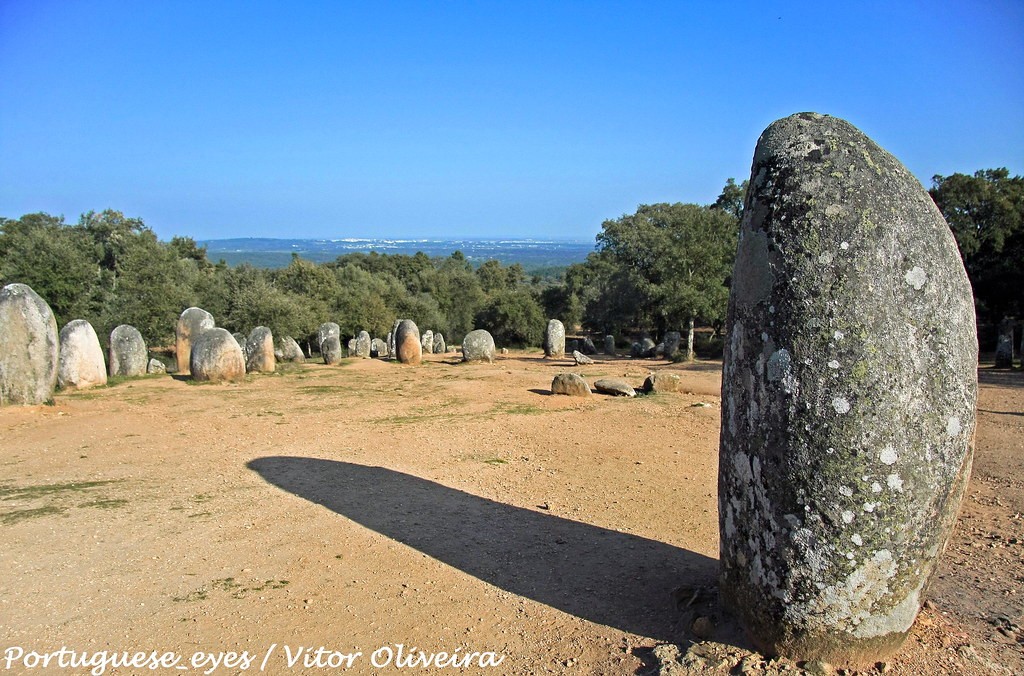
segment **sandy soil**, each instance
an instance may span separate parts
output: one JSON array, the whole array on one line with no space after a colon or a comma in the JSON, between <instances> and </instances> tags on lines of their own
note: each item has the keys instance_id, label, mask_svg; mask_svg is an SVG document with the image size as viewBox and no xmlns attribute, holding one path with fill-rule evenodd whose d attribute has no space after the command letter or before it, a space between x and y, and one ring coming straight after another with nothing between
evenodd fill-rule
<instances>
[{"instance_id":1,"label":"sandy soil","mask_svg":"<svg viewBox=\"0 0 1024 676\"><path fill-rule=\"evenodd\" d=\"M717 549L716 489L720 364L675 365L619 358L580 368L544 360L537 353L512 353L493 364L463 365L437 355L419 368L372 360L350 360L337 367L310 364L234 385L197 385L168 376L149 377L95 390L58 394L55 406L0 409L0 650L29 652L174 651L192 674L210 669L189 664L195 654L249 653L252 663L219 664L216 674L263 673L296 674L357 673L391 672L433 670L395 668L399 643L405 656L449 652L472 661L461 673L548 673L629 674L658 670L658 644L692 644L694 617L706 614L715 642L700 645L729 654L721 669L797 669L792 664L758 662L740 637L713 604ZM963 513L923 611L900 657L877 669L896 674L1024 672L1024 374L982 370L976 466ZM652 367L680 373L687 392L628 399L550 396L552 375L570 369L588 377L624 376L638 386ZM493 652L502 664L483 668L475 653ZM50 666L30 673L86 673L88 668L62 671ZM113 673L171 673L139 666ZM8 673L22 673L26 663L14 661ZM340 655L358 653L348 668Z\"/></svg>"}]
</instances>

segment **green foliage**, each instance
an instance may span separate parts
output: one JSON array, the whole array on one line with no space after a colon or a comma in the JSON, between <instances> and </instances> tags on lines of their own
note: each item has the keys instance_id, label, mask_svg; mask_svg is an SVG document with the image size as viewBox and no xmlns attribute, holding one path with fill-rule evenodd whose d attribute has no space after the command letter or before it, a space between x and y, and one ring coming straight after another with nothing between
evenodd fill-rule
<instances>
[{"instance_id":1,"label":"green foliage","mask_svg":"<svg viewBox=\"0 0 1024 676\"><path fill-rule=\"evenodd\" d=\"M959 246L974 291L978 313L982 320L995 323L1005 316L1024 316L1024 299L1020 290L1024 287L1024 177L1011 176L1006 168L978 170L973 176L957 173L947 177L935 175L930 193L951 228Z\"/></svg>"},{"instance_id":2,"label":"green foliage","mask_svg":"<svg viewBox=\"0 0 1024 676\"><path fill-rule=\"evenodd\" d=\"M528 289L524 289L502 291L492 296L475 318L476 327L488 330L498 345L505 346L524 347L540 344L546 320L540 305Z\"/></svg>"}]
</instances>

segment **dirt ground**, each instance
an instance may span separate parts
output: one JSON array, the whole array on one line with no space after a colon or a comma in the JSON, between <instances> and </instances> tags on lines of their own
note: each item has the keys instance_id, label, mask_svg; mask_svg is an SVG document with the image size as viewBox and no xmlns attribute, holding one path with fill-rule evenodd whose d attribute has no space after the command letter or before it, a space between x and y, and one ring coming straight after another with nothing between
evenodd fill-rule
<instances>
[{"instance_id":1,"label":"dirt ground","mask_svg":"<svg viewBox=\"0 0 1024 676\"><path fill-rule=\"evenodd\" d=\"M152 376L94 390L57 394L55 406L0 409L0 673L88 673L90 666L60 671L57 656L30 671L28 653L174 652L180 661L169 669L107 668L106 673L304 674L417 672L630 674L672 670L661 643L693 648L695 617L706 614L704 651L721 653L720 671L797 671L795 664L759 661L714 603L717 551L716 479L720 405L720 362L685 365L612 358L584 368L545 360L537 353L512 353L491 364L464 365L438 354L417 368L376 360L349 360L337 367L309 364L232 385L198 385L169 376ZM1024 373L981 369L976 462L960 521L912 634L898 658L875 669L895 674L1024 673ZM680 373L686 391L635 398L551 396L553 375L570 369L588 377L624 376L637 387L655 367ZM436 668L444 651L470 666ZM431 655L434 668L401 667Z\"/></svg>"}]
</instances>

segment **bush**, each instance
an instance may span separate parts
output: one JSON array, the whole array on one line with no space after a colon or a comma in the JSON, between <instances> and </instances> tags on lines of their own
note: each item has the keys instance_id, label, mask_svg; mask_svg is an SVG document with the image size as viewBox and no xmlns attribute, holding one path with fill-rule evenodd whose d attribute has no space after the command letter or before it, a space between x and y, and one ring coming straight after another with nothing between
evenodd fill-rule
<instances>
[{"instance_id":1,"label":"bush","mask_svg":"<svg viewBox=\"0 0 1024 676\"><path fill-rule=\"evenodd\" d=\"M529 290L521 290L499 292L490 299L475 318L475 326L489 331L497 344L502 346L523 347L540 344L546 320L539 304Z\"/></svg>"}]
</instances>

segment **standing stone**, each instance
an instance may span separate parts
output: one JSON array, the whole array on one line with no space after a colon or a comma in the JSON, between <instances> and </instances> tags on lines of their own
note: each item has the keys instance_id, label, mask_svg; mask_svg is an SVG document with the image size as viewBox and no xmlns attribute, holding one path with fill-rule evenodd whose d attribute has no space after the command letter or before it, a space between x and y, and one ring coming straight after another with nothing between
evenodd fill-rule
<instances>
[{"instance_id":1,"label":"standing stone","mask_svg":"<svg viewBox=\"0 0 1024 676\"><path fill-rule=\"evenodd\" d=\"M189 375L191 347L198 336L203 332L215 327L214 317L208 312L197 307L191 307L182 312L176 325L176 341L175 345L177 366L177 373L184 375Z\"/></svg>"},{"instance_id":2,"label":"standing stone","mask_svg":"<svg viewBox=\"0 0 1024 676\"><path fill-rule=\"evenodd\" d=\"M355 340L355 355L362 358L367 359L371 357L371 351L372 341L367 331L361 330Z\"/></svg>"},{"instance_id":3,"label":"standing stone","mask_svg":"<svg viewBox=\"0 0 1024 676\"><path fill-rule=\"evenodd\" d=\"M422 357L422 349L418 327L412 320L405 319L400 321L395 332L395 354L398 361L405 364L416 365L421 363Z\"/></svg>"},{"instance_id":4,"label":"standing stone","mask_svg":"<svg viewBox=\"0 0 1024 676\"><path fill-rule=\"evenodd\" d=\"M336 334L328 334L325 338L320 347L322 357L326 365L334 365L340 363L344 356L339 336Z\"/></svg>"},{"instance_id":5,"label":"standing stone","mask_svg":"<svg viewBox=\"0 0 1024 676\"><path fill-rule=\"evenodd\" d=\"M805 112L773 123L762 135L755 152L730 293L722 390L723 403L719 469L720 593L763 652L853 668L874 664L897 650L919 611L923 591L952 529L969 474L975 419L977 347L972 291L951 232L926 191L900 163L846 121Z\"/></svg>"},{"instance_id":6,"label":"standing stone","mask_svg":"<svg viewBox=\"0 0 1024 676\"><path fill-rule=\"evenodd\" d=\"M441 333L435 333L433 337L433 354L443 354L447 352L447 348L444 337Z\"/></svg>"},{"instance_id":7,"label":"standing stone","mask_svg":"<svg viewBox=\"0 0 1024 676\"><path fill-rule=\"evenodd\" d=\"M274 352L274 342L271 330L264 326L258 326L251 331L246 341L243 356L247 372L273 373L276 368L276 358Z\"/></svg>"},{"instance_id":8,"label":"standing stone","mask_svg":"<svg viewBox=\"0 0 1024 676\"><path fill-rule=\"evenodd\" d=\"M565 331L563 323L556 319L550 319L546 328L543 345L544 349L545 357L552 358L562 358L565 354Z\"/></svg>"},{"instance_id":9,"label":"standing stone","mask_svg":"<svg viewBox=\"0 0 1024 676\"><path fill-rule=\"evenodd\" d=\"M340 343L340 328L338 324L334 322L326 322L321 324L317 332L317 345L322 355L322 345L327 338L332 335L339 337L339 345Z\"/></svg>"},{"instance_id":10,"label":"standing stone","mask_svg":"<svg viewBox=\"0 0 1024 676\"><path fill-rule=\"evenodd\" d=\"M483 329L477 329L469 332L464 338L462 343L463 357L463 362L478 361L485 361L493 363L495 358L495 346L493 338L489 332Z\"/></svg>"},{"instance_id":11,"label":"standing stone","mask_svg":"<svg viewBox=\"0 0 1024 676\"><path fill-rule=\"evenodd\" d=\"M434 335L432 330L427 329L421 336L421 344L422 352L426 354L433 354Z\"/></svg>"},{"instance_id":12,"label":"standing stone","mask_svg":"<svg viewBox=\"0 0 1024 676\"><path fill-rule=\"evenodd\" d=\"M615 356L616 354L615 340L613 335L606 335L604 339L604 354L611 356Z\"/></svg>"},{"instance_id":13,"label":"standing stone","mask_svg":"<svg viewBox=\"0 0 1024 676\"><path fill-rule=\"evenodd\" d=\"M389 352L391 359L398 360L397 349L397 330L403 319L398 319L394 322L392 330L388 336Z\"/></svg>"},{"instance_id":14,"label":"standing stone","mask_svg":"<svg viewBox=\"0 0 1024 676\"><path fill-rule=\"evenodd\" d=\"M241 349L235 339L225 328L212 328L202 332L191 343L189 370L194 380L218 382L227 381L236 382L244 380L246 366Z\"/></svg>"},{"instance_id":15,"label":"standing stone","mask_svg":"<svg viewBox=\"0 0 1024 676\"><path fill-rule=\"evenodd\" d=\"M999 331L997 345L995 353L995 368L1004 369L1008 369L1013 367L1014 348L1013 343L1013 337L1014 325L1013 321L1008 318L1004 318L999 325Z\"/></svg>"},{"instance_id":16,"label":"standing stone","mask_svg":"<svg viewBox=\"0 0 1024 676\"><path fill-rule=\"evenodd\" d=\"M371 357L388 357L388 346L386 342L378 338L373 338L371 342Z\"/></svg>"},{"instance_id":17,"label":"standing stone","mask_svg":"<svg viewBox=\"0 0 1024 676\"><path fill-rule=\"evenodd\" d=\"M580 351L584 354L588 355L592 355L597 354L597 350L595 345L589 336L583 339L580 347Z\"/></svg>"},{"instance_id":18,"label":"standing stone","mask_svg":"<svg viewBox=\"0 0 1024 676\"><path fill-rule=\"evenodd\" d=\"M290 336L285 336L279 340L275 352L275 357L284 362L301 363L305 362L305 356L301 348L295 340ZM280 356L278 358L278 352L280 352Z\"/></svg>"},{"instance_id":19,"label":"standing stone","mask_svg":"<svg viewBox=\"0 0 1024 676\"><path fill-rule=\"evenodd\" d=\"M678 354L681 343L681 336L680 332L674 331L670 331L665 334L663 353L666 359L673 359Z\"/></svg>"},{"instance_id":20,"label":"standing stone","mask_svg":"<svg viewBox=\"0 0 1024 676\"><path fill-rule=\"evenodd\" d=\"M575 373L560 373L553 378L551 389L552 394L559 394L571 396L590 396L592 391L589 385L583 377Z\"/></svg>"},{"instance_id":21,"label":"standing stone","mask_svg":"<svg viewBox=\"0 0 1024 676\"><path fill-rule=\"evenodd\" d=\"M147 374L162 374L166 373L166 367L163 362L155 358L151 358L148 363L147 368Z\"/></svg>"},{"instance_id":22,"label":"standing stone","mask_svg":"<svg viewBox=\"0 0 1024 676\"><path fill-rule=\"evenodd\" d=\"M656 346L652 339L648 337L644 337L639 341L632 344L631 349L631 356L634 358L643 358L654 357L656 354Z\"/></svg>"},{"instance_id":23,"label":"standing stone","mask_svg":"<svg viewBox=\"0 0 1024 676\"><path fill-rule=\"evenodd\" d=\"M108 353L108 372L110 376L136 377L147 374L148 352L142 335L135 327L128 325L119 325L111 332Z\"/></svg>"},{"instance_id":24,"label":"standing stone","mask_svg":"<svg viewBox=\"0 0 1024 676\"><path fill-rule=\"evenodd\" d=\"M37 405L51 400L57 382L58 372L59 339L55 318L48 304L27 285L15 283L5 286L0 292L0 405Z\"/></svg>"},{"instance_id":25,"label":"standing stone","mask_svg":"<svg viewBox=\"0 0 1024 676\"><path fill-rule=\"evenodd\" d=\"M58 387L63 388L74 388L83 389L107 383L107 371L98 337L92 325L86 320L78 319L70 322L61 329L59 336L60 341L58 377Z\"/></svg>"}]
</instances>

